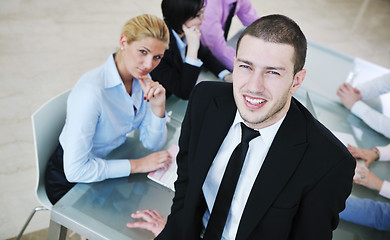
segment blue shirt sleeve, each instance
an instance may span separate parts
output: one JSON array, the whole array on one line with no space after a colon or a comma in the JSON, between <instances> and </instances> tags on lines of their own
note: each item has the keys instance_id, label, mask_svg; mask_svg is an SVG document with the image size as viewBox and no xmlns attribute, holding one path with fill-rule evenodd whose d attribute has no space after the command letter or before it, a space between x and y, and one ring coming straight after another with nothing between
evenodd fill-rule
<instances>
[{"instance_id":1,"label":"blue shirt sleeve","mask_svg":"<svg viewBox=\"0 0 390 240\"><path fill-rule=\"evenodd\" d=\"M145 147L153 151L161 148L164 144L167 136L166 119L155 116L152 111L150 103L143 99L143 93L138 81L134 78L132 96L127 93L118 73L112 55L103 66L84 75L72 90L68 99L66 123L60 137L60 142L64 150L64 171L69 182L94 182L112 178L128 176L132 170L128 159L104 159L110 152L121 145L127 140L126 135L132 131L138 128L140 133L140 139Z\"/></svg>"},{"instance_id":2,"label":"blue shirt sleeve","mask_svg":"<svg viewBox=\"0 0 390 240\"><path fill-rule=\"evenodd\" d=\"M109 178L128 176L130 173L130 162L126 159L112 161L108 161L92 153L94 135L102 113L100 111L101 107L97 88L90 84L81 84L72 90L68 100L66 124L60 138L61 145L64 149L64 171L69 182L93 182L100 181Z\"/></svg>"}]
</instances>

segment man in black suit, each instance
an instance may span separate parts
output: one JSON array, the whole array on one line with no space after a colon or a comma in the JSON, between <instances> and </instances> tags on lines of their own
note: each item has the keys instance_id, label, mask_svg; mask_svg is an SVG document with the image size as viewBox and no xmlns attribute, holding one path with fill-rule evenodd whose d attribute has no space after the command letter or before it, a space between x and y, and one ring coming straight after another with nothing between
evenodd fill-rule
<instances>
[{"instance_id":1,"label":"man in black suit","mask_svg":"<svg viewBox=\"0 0 390 240\"><path fill-rule=\"evenodd\" d=\"M338 214L345 208L345 201L351 191L355 165L355 161L343 144L336 139L333 134L314 118L292 95L296 92L303 82L306 72L303 68L305 60L307 44L304 34L293 20L281 15L269 15L261 18L250 25L243 33L238 42L233 74L233 84L212 82L201 83L193 90L183 124L179 143L180 151L177 157L178 169L178 178L175 184L175 195L169 217L164 229L155 239L258 239L267 240L294 239L305 240L332 239L332 232L338 225ZM226 195L219 196L230 164L229 158L237 144L241 142L241 135L246 133L245 127L239 127L243 123L251 129L260 132L249 143L249 148L240 174L238 182L234 184L235 191L231 201ZM227 217L220 217L221 209L222 204L228 206Z\"/></svg>"}]
</instances>

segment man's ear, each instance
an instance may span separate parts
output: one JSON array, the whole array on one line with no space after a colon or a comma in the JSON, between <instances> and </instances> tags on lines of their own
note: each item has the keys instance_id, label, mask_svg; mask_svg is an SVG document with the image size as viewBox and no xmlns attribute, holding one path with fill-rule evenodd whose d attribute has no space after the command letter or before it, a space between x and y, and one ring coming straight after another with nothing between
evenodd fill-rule
<instances>
[{"instance_id":1,"label":"man's ear","mask_svg":"<svg viewBox=\"0 0 390 240\"><path fill-rule=\"evenodd\" d=\"M120 39L120 46L121 50L123 50L127 43L127 37L124 35L122 35Z\"/></svg>"},{"instance_id":2,"label":"man's ear","mask_svg":"<svg viewBox=\"0 0 390 240\"><path fill-rule=\"evenodd\" d=\"M306 74L306 71L307 70L303 69L301 70L295 74L292 86L290 90L291 95L292 94L296 93L296 92L302 84Z\"/></svg>"}]
</instances>

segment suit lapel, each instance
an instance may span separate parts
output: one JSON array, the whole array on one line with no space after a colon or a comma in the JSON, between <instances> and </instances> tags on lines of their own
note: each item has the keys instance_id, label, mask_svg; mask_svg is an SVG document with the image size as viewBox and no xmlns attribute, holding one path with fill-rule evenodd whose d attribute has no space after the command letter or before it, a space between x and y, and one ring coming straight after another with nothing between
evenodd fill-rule
<instances>
[{"instance_id":1,"label":"suit lapel","mask_svg":"<svg viewBox=\"0 0 390 240\"><path fill-rule=\"evenodd\" d=\"M250 235L257 225L289 180L302 158L307 146L306 137L305 119L293 100L289 111L279 129L276 135L254 184L245 207L240 223L236 238L239 239L248 239Z\"/></svg>"},{"instance_id":2,"label":"suit lapel","mask_svg":"<svg viewBox=\"0 0 390 240\"><path fill-rule=\"evenodd\" d=\"M229 130L232 123L233 123L235 114L237 109L233 98L231 94L217 98L210 104L205 114L205 118L204 123L208 123L203 125L200 134L199 139L201 139L198 145L196 154L195 158L197 161L195 173L201 176L196 178L198 179L196 189L201 188L205 179L208 171L223 141Z\"/></svg>"},{"instance_id":3,"label":"suit lapel","mask_svg":"<svg viewBox=\"0 0 390 240\"><path fill-rule=\"evenodd\" d=\"M169 28L170 34L170 39L169 48L172 56L169 57L174 64L174 66L180 73L182 70L183 66L183 62L177 43L175 36L174 36L171 28Z\"/></svg>"}]
</instances>

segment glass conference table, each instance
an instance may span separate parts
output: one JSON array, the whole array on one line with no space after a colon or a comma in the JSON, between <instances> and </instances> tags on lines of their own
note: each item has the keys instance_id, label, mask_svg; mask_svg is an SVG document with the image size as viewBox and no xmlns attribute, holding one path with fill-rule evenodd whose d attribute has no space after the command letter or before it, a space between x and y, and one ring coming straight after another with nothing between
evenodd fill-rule
<instances>
[{"instance_id":1,"label":"glass conference table","mask_svg":"<svg viewBox=\"0 0 390 240\"><path fill-rule=\"evenodd\" d=\"M137 210L148 209L157 209L164 217L169 214L174 192L148 179L146 174L135 174L125 178L107 180L102 182L87 184L77 184L59 201L52 207L49 231L49 239L65 239L66 230L70 229L89 239L121 239L132 240L152 239L154 235L144 230L134 229L128 229L125 223L134 221L129 215ZM327 49L313 44L309 44L307 64L308 75L303 86L294 96L307 106L309 95L313 104L318 119L332 131L349 134L353 137L359 147L370 148L376 145L385 145L389 143L388 139L370 129L367 125L344 108L330 93L327 98L323 96L334 91L334 88L346 80L354 67L353 59L335 54ZM390 239L390 233L383 232L341 220L339 226L334 232L334 240L352 240ZM168 140L163 149L167 149L171 144L177 144L180 133L181 122L184 116L187 102L172 96L167 101L168 125ZM127 158L139 158L151 153L138 142L138 131L129 134L127 141L120 147L112 152L108 157ZM352 195L363 198L369 198L386 202L390 202L373 191L355 184L352 190ZM328 76L318 69L323 65L337 66L335 83L331 86L325 84L321 89L315 84L328 81ZM370 169L381 178L387 179L390 171L390 163L382 162L376 162L371 165ZM200 78L205 79L216 79L208 72L203 72ZM375 101L374 104L381 104Z\"/></svg>"},{"instance_id":2,"label":"glass conference table","mask_svg":"<svg viewBox=\"0 0 390 240\"><path fill-rule=\"evenodd\" d=\"M49 239L63 239L66 227L89 239L153 239L153 234L143 230L127 229L126 223L132 221L130 214L140 209L157 209L166 217L169 213L174 192L148 179L146 174L136 174L125 178L107 180L102 182L89 184L78 184L57 203L52 208ZM389 140L373 131L359 119L352 115L340 104L314 93L308 92L318 119L331 130L352 135L359 147L370 148L376 145L383 145L388 144ZM390 233L383 232L344 221L340 221L339 227L335 230L333 239L341 240L363 239L390 239ZM184 115L187 102L171 96L167 101L168 123L168 141L163 149L167 149L172 144L177 144L180 133L180 124ZM136 158L144 156L151 152L142 147L138 140L138 133L135 132L128 136L126 143L111 153L109 157L117 157ZM390 201L380 196L376 192L354 184L352 195L364 198L369 198L386 202ZM390 170L390 164L383 162L374 162L370 169L379 176L386 179ZM294 96L304 104L308 104L306 91L302 87Z\"/></svg>"}]
</instances>

